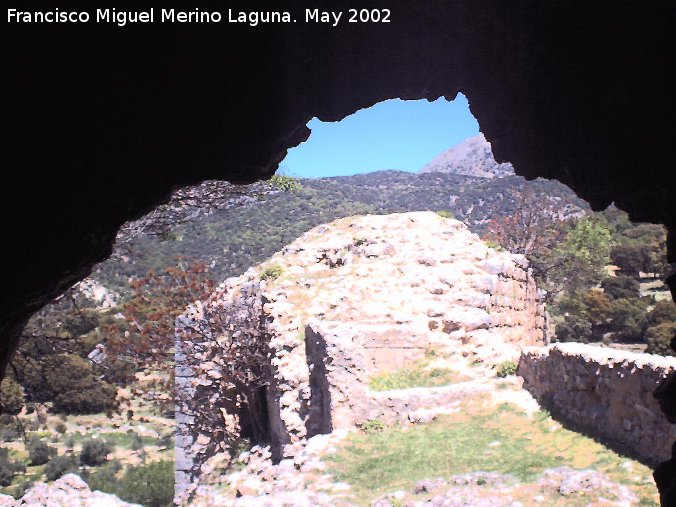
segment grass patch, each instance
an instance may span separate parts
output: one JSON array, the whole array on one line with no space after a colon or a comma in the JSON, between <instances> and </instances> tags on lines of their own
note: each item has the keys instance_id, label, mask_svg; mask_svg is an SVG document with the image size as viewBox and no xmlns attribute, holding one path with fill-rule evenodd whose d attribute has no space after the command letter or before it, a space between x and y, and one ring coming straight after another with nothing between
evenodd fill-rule
<instances>
[{"instance_id":1,"label":"grass patch","mask_svg":"<svg viewBox=\"0 0 676 507\"><path fill-rule=\"evenodd\" d=\"M140 440L144 446L153 445L159 445L159 438L144 436L139 436L134 432L101 432L96 434L96 438L107 442L117 448L128 449L132 449L134 443ZM93 435L88 433L83 434L78 432L71 435L74 443L81 443L82 441L90 439Z\"/></svg>"},{"instance_id":2,"label":"grass patch","mask_svg":"<svg viewBox=\"0 0 676 507\"><path fill-rule=\"evenodd\" d=\"M577 469L592 468L607 474L611 480L625 484L637 494L645 506L657 500L655 487L648 467L619 455L586 437L560 427L544 411L531 418L507 404L487 409L477 409L475 405L466 404L465 410L427 424L403 428L390 428L351 435L335 455L327 458L331 472L339 480L352 485L355 501L365 505L384 493L401 489L410 490L418 480L479 471L497 472L511 475L521 482L534 481L546 468L569 466ZM620 465L631 460L630 471Z\"/></svg>"},{"instance_id":3,"label":"grass patch","mask_svg":"<svg viewBox=\"0 0 676 507\"><path fill-rule=\"evenodd\" d=\"M378 391L384 391L398 389L405 389L417 387L434 387L452 384L466 380L466 378L453 370L445 368L435 368L431 369L425 368L423 361L411 366L379 374L369 377L369 386L371 390Z\"/></svg>"},{"instance_id":4,"label":"grass patch","mask_svg":"<svg viewBox=\"0 0 676 507\"><path fill-rule=\"evenodd\" d=\"M283 272L283 268L278 263L274 263L264 269L260 273L260 280L275 280L281 276Z\"/></svg>"}]
</instances>

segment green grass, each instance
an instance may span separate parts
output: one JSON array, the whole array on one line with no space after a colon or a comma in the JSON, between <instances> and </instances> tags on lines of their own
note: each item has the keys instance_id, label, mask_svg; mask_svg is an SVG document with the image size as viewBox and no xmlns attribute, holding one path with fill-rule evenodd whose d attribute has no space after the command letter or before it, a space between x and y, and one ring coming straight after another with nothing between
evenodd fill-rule
<instances>
[{"instance_id":1,"label":"green grass","mask_svg":"<svg viewBox=\"0 0 676 507\"><path fill-rule=\"evenodd\" d=\"M365 505L384 493L402 489L409 490L421 479L480 471L496 472L510 475L520 482L531 482L547 468L569 466L577 469L592 468L607 474L610 479L628 485L642 500L642 505L649 505L656 500L655 487L650 478L651 470L637 462L633 462L633 471L626 471L619 465L628 460L586 437L559 427L553 430L555 424L546 412L540 412L531 418L505 404L490 410L480 409L467 405L465 411L436 420L429 424L405 428L393 427L351 435L335 455L328 458L329 470L337 480L351 484L355 501Z\"/></svg>"},{"instance_id":2,"label":"green grass","mask_svg":"<svg viewBox=\"0 0 676 507\"><path fill-rule=\"evenodd\" d=\"M453 370L445 368L426 369L423 363L420 362L412 366L378 374L369 378L369 386L371 390L378 391L384 391L396 389L405 389L417 387L432 387L448 385L467 379Z\"/></svg>"},{"instance_id":3,"label":"green grass","mask_svg":"<svg viewBox=\"0 0 676 507\"><path fill-rule=\"evenodd\" d=\"M136 433L106 432L96 433L96 437L106 441L117 448L131 449ZM80 443L84 440L90 439L93 435L91 433L83 434L78 432L78 433L71 434L75 443ZM159 438L143 436L141 440L144 446L149 445L159 445Z\"/></svg>"},{"instance_id":4,"label":"green grass","mask_svg":"<svg viewBox=\"0 0 676 507\"><path fill-rule=\"evenodd\" d=\"M488 426L491 416L474 417L471 421L450 424L444 419L409 429L392 428L353 437L347 447L343 448L333 462L338 480L350 483L358 494L370 497L383 492L412 487L416 481L428 477L444 476L481 470L508 473L522 480L529 480L546 468L560 466L561 460L541 452L527 450L531 442L524 437L511 435L502 429ZM500 441L500 446L491 447L487 444Z\"/></svg>"}]
</instances>

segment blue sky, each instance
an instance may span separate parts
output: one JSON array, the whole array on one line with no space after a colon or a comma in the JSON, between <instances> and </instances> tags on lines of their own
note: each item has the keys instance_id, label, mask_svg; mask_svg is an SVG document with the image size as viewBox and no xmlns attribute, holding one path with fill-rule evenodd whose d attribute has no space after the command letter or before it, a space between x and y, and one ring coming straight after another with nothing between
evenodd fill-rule
<instances>
[{"instance_id":1,"label":"blue sky","mask_svg":"<svg viewBox=\"0 0 676 507\"><path fill-rule=\"evenodd\" d=\"M357 112L339 122L322 122L314 117L307 125L312 131L308 141L290 150L280 166L282 173L297 177L318 177L348 175L391 169L416 172L438 154L469 137L479 134L479 126L475 118L471 115L466 97L459 93L455 100L449 101L442 98L432 102L421 100L413 101L389 100Z\"/></svg>"}]
</instances>

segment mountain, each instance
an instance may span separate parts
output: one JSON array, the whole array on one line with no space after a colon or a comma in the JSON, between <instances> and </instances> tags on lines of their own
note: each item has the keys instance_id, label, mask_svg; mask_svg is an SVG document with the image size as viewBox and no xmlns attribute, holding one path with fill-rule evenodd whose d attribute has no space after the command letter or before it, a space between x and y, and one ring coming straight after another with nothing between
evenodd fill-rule
<instances>
[{"instance_id":1,"label":"mountain","mask_svg":"<svg viewBox=\"0 0 676 507\"><path fill-rule=\"evenodd\" d=\"M514 175L514 171L511 163L499 163L494 160L490 143L485 138L481 132L479 135L469 138L447 150L439 155L421 169L420 173L439 172L491 179Z\"/></svg>"},{"instance_id":2,"label":"mountain","mask_svg":"<svg viewBox=\"0 0 676 507\"><path fill-rule=\"evenodd\" d=\"M382 171L374 173L351 176L301 180L299 189L270 196L246 206L219 210L207 216L201 216L176 227L165 238L142 236L121 247L120 254L98 266L95 278L106 287L124 293L129 276L143 276L150 270L160 271L176 264L178 258L202 261L210 265L214 278L220 280L243 273L248 268L261 262L314 227L343 217L371 214L376 215L416 211L446 211L482 236L490 219L513 215L523 203L524 196L537 200L541 209L552 210L552 221L583 215L590 209L587 204L560 182L541 179L530 181L516 175L490 179L437 172L418 174L394 171Z\"/></svg>"}]
</instances>

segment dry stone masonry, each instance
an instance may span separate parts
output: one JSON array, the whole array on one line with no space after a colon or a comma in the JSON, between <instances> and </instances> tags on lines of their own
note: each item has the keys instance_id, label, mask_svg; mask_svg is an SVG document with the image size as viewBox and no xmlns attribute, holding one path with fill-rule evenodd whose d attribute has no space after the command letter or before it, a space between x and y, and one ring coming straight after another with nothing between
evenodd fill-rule
<instances>
[{"instance_id":1,"label":"dry stone masonry","mask_svg":"<svg viewBox=\"0 0 676 507\"><path fill-rule=\"evenodd\" d=\"M672 444L676 439L676 428L664 418L652 393L664 378L676 370L676 358L636 353L604 347L574 343L562 343L526 350L521 356L518 372L524 379L524 387L539 401L556 415L572 423L575 427L611 443L652 465L669 458Z\"/></svg>"},{"instance_id":2,"label":"dry stone masonry","mask_svg":"<svg viewBox=\"0 0 676 507\"><path fill-rule=\"evenodd\" d=\"M294 444L312 436L355 426L373 417L402 418L463 396L462 389L435 389L420 393L371 393L367 386L370 375L410 365L433 350L489 362L518 357L520 347L544 344L544 309L525 257L491 249L460 222L428 211L380 216L350 217L314 228L283 249L266 262L224 282L208 301L196 302L177 322L176 378L178 386L176 458L178 494L184 492L200 472L200 467L212 454L229 451L225 435L238 432L255 444L270 445L273 461L288 458ZM265 357L253 372L232 370L232 356L240 348ZM233 377L252 378L252 385L233 387Z\"/></svg>"}]
</instances>

